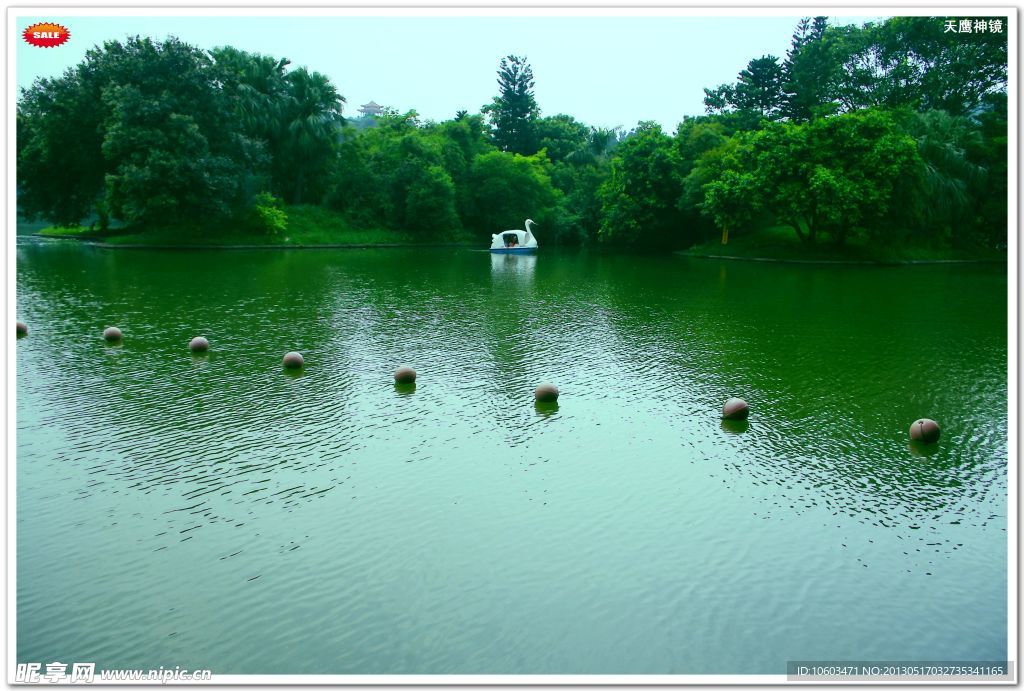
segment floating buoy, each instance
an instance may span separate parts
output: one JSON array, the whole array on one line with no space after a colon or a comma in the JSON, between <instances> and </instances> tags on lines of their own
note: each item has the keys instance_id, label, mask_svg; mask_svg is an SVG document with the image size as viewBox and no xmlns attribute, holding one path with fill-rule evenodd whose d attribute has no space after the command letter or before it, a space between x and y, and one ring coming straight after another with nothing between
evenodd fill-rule
<instances>
[{"instance_id":1,"label":"floating buoy","mask_svg":"<svg viewBox=\"0 0 1024 691\"><path fill-rule=\"evenodd\" d=\"M18 321L16 324L16 335L19 337L28 335L28 328L26 324L22 322Z\"/></svg>"},{"instance_id":2,"label":"floating buoy","mask_svg":"<svg viewBox=\"0 0 1024 691\"><path fill-rule=\"evenodd\" d=\"M294 369L304 367L304 359L300 352L291 351L285 354L283 358L283 363L284 367Z\"/></svg>"},{"instance_id":3,"label":"floating buoy","mask_svg":"<svg viewBox=\"0 0 1024 691\"><path fill-rule=\"evenodd\" d=\"M557 387L550 383L542 383L535 388L535 400L541 402L553 402L557 400L559 395L559 391Z\"/></svg>"},{"instance_id":4,"label":"floating buoy","mask_svg":"<svg viewBox=\"0 0 1024 691\"><path fill-rule=\"evenodd\" d=\"M937 422L928 418L923 418L915 421L910 428L910 439L928 444L936 442L940 436L940 428Z\"/></svg>"},{"instance_id":5,"label":"floating buoy","mask_svg":"<svg viewBox=\"0 0 1024 691\"><path fill-rule=\"evenodd\" d=\"M722 415L723 419L736 420L745 420L749 414L749 406L747 402L739 398L729 398L724 405Z\"/></svg>"},{"instance_id":6,"label":"floating buoy","mask_svg":"<svg viewBox=\"0 0 1024 691\"><path fill-rule=\"evenodd\" d=\"M112 342L121 340L124 337L120 329L116 327L109 327L104 330L103 334L103 338L108 341Z\"/></svg>"},{"instance_id":7,"label":"floating buoy","mask_svg":"<svg viewBox=\"0 0 1024 691\"><path fill-rule=\"evenodd\" d=\"M209 348L209 342L205 337L197 336L190 340L189 345L190 352L206 352Z\"/></svg>"},{"instance_id":8,"label":"floating buoy","mask_svg":"<svg viewBox=\"0 0 1024 691\"><path fill-rule=\"evenodd\" d=\"M397 383L408 384L416 381L416 373L413 368L406 366L402 366L397 369L394 374L394 378Z\"/></svg>"}]
</instances>

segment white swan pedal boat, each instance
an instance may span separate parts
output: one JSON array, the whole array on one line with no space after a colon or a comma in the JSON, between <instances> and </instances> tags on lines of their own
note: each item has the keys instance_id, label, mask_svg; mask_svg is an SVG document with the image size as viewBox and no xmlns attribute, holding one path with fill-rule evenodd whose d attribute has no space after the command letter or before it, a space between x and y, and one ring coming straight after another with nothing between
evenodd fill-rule
<instances>
[{"instance_id":1,"label":"white swan pedal boat","mask_svg":"<svg viewBox=\"0 0 1024 691\"><path fill-rule=\"evenodd\" d=\"M538 243L532 232L532 226L537 225L528 218L525 222L525 230L509 230L496 234L492 234L492 243L489 249L491 253L508 254L520 254L535 253L538 248Z\"/></svg>"}]
</instances>

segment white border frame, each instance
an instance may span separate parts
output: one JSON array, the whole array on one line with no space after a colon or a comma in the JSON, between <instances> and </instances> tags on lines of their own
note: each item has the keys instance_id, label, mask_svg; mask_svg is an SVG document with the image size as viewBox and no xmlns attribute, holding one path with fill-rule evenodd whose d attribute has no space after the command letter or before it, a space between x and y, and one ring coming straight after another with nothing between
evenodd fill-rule
<instances>
[{"instance_id":1,"label":"white border frame","mask_svg":"<svg viewBox=\"0 0 1024 691\"><path fill-rule=\"evenodd\" d=\"M1018 642L1018 413L1018 175L1018 11L1016 7L918 6L833 6L826 4L761 7L687 7L655 0L638 7L561 0L558 6L523 1L516 6L485 5L464 0L455 0L442 5L408 4L355 5L346 7L312 6L285 8L226 3L218 7L207 7L193 0L169 6L155 4L144 8L112 0L101 8L75 4L7 7L6 117L7 121L5 202L8 239L3 246L6 275L6 324L16 319L16 261L15 144L17 20L30 16L142 16L156 14L168 16L392 16L531 16L554 17L606 16L727 16L731 14L762 16L862 15L925 16L1007 16L1008 52L1008 392L1007 534L1008 544L1008 621L1007 654L1013 664L1012 681L984 681L971 684L1015 684L1017 680ZM339 685L377 686L390 685L598 685L767 684L824 685L819 681L789 681L786 675L408 675L217 675L207 682L186 682L197 685ZM6 648L7 683L14 683L16 660L16 440L15 436L16 366L14 341L6 340L6 449L7 547ZM945 685L965 683L960 681L927 681L902 683L908 685ZM140 685L136 682L106 682L114 686ZM868 685L891 685L884 681L858 683Z\"/></svg>"}]
</instances>

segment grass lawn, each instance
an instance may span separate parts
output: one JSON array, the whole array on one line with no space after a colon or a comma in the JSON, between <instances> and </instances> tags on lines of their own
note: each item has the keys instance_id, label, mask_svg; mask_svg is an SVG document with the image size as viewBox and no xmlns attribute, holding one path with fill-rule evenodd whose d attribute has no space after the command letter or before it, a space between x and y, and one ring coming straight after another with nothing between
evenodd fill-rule
<instances>
[{"instance_id":1,"label":"grass lawn","mask_svg":"<svg viewBox=\"0 0 1024 691\"><path fill-rule=\"evenodd\" d=\"M112 230L104 234L79 226L64 228L53 226L41 230L37 233L43 237L90 239L113 245L204 246L272 245L285 247L293 246L338 245L439 244L471 242L469 235L454 236L448 232L434 236L418 237L388 229L355 227L341 214L314 205L287 206L288 228L282 235L276 237L228 227L215 229L192 226L150 228L144 231L128 228Z\"/></svg>"},{"instance_id":2,"label":"grass lawn","mask_svg":"<svg viewBox=\"0 0 1024 691\"><path fill-rule=\"evenodd\" d=\"M962 260L1006 260L1006 252L982 248L974 249L957 249L945 247L888 246L872 246L862 242L849 242L842 247L837 247L830 240L820 241L813 245L801 242L790 226L781 225L762 228L749 234L730 235L728 245L722 245L719 238L686 250L682 254L693 256L718 256L753 259L760 258L781 260L820 261L906 262L915 261Z\"/></svg>"},{"instance_id":3,"label":"grass lawn","mask_svg":"<svg viewBox=\"0 0 1024 691\"><path fill-rule=\"evenodd\" d=\"M38 230L34 234L40 235L46 237L61 238L59 237L77 238L100 237L99 232L91 231L88 227L80 226L60 227L62 226L49 226Z\"/></svg>"}]
</instances>

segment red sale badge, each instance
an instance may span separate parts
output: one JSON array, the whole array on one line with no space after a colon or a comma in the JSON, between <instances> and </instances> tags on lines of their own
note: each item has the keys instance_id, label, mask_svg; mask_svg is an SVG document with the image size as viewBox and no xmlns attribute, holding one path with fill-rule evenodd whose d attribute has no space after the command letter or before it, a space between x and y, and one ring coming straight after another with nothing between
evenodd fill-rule
<instances>
[{"instance_id":1,"label":"red sale badge","mask_svg":"<svg viewBox=\"0 0 1024 691\"><path fill-rule=\"evenodd\" d=\"M23 35L24 40L34 46L47 48L59 46L68 41L70 34L69 30L65 27L58 24L46 22L33 24L24 30Z\"/></svg>"}]
</instances>

